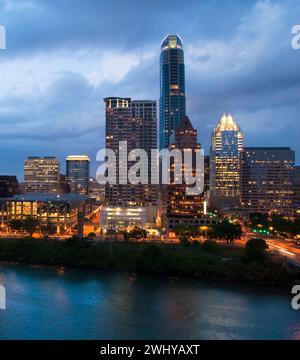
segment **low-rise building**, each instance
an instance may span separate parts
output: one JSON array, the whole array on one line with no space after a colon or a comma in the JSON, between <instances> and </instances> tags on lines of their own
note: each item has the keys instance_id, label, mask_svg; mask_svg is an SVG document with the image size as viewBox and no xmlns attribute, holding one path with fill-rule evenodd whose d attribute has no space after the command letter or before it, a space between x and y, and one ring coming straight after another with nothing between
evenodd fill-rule
<instances>
[{"instance_id":1,"label":"low-rise building","mask_svg":"<svg viewBox=\"0 0 300 360\"><path fill-rule=\"evenodd\" d=\"M51 194L40 194L36 193L32 194L17 195L11 198L3 199L1 202L1 222L2 228L8 228L11 221L14 220L24 220L30 218L38 219L43 224L52 223L56 228L57 234L75 234L82 235L86 203L88 197L80 194L63 194L59 195Z\"/></svg>"}]
</instances>

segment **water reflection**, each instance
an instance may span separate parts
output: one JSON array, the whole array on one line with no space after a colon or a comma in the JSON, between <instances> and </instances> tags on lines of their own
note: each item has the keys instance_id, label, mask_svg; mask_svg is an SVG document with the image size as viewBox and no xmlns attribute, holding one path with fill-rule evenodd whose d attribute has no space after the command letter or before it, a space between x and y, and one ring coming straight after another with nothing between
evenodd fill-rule
<instances>
[{"instance_id":1,"label":"water reflection","mask_svg":"<svg viewBox=\"0 0 300 360\"><path fill-rule=\"evenodd\" d=\"M8 309L0 313L0 339L7 339L300 339L300 313L291 309L289 291L275 289L178 278L156 277L128 273L102 272L64 269L34 268L18 266L3 266L0 273L0 279L7 288L7 297Z\"/></svg>"}]
</instances>

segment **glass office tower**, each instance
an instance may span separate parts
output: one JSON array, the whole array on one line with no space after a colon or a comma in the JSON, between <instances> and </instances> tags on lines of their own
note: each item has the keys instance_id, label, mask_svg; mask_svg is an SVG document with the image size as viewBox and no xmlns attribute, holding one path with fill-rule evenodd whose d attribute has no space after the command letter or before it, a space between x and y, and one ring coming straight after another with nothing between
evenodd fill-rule
<instances>
[{"instance_id":1,"label":"glass office tower","mask_svg":"<svg viewBox=\"0 0 300 360\"><path fill-rule=\"evenodd\" d=\"M210 180L211 202L212 205L220 208L225 208L233 206L239 202L240 186L240 154L243 149L244 143L244 137L240 128L232 116L230 115L223 114L212 135L210 159Z\"/></svg>"},{"instance_id":2,"label":"glass office tower","mask_svg":"<svg viewBox=\"0 0 300 360\"><path fill-rule=\"evenodd\" d=\"M90 165L90 160L88 156L84 155L75 155L71 156L68 156L66 160L66 180L70 188L71 192L78 193L85 195L89 194L89 187Z\"/></svg>"},{"instance_id":3,"label":"glass office tower","mask_svg":"<svg viewBox=\"0 0 300 360\"><path fill-rule=\"evenodd\" d=\"M168 148L170 143L169 139L179 125L180 121L186 114L185 76L184 55L182 41L178 35L168 35L163 41L161 46L160 69L160 138L160 148Z\"/></svg>"}]
</instances>

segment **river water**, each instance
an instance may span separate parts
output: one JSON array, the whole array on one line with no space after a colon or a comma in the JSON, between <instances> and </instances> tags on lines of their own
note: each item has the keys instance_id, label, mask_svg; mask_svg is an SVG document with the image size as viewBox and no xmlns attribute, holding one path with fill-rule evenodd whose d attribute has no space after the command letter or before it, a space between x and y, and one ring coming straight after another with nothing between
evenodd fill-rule
<instances>
[{"instance_id":1,"label":"river water","mask_svg":"<svg viewBox=\"0 0 300 360\"><path fill-rule=\"evenodd\" d=\"M3 265L0 269L0 283L6 287L7 310L0 310L0 339L182 339L300 339L300 311L292 310L290 289L281 289L189 279L160 277L113 272L102 272L70 269L63 272L53 268L36 268L32 267Z\"/></svg>"}]
</instances>

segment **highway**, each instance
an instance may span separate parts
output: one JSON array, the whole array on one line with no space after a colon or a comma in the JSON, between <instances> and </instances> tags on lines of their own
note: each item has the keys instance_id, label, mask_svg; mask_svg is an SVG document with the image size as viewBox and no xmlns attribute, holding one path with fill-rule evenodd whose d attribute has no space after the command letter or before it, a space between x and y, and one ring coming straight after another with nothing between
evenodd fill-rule
<instances>
[{"instance_id":1,"label":"highway","mask_svg":"<svg viewBox=\"0 0 300 360\"><path fill-rule=\"evenodd\" d=\"M264 239L267 243L268 244L271 251L275 252L287 257L287 258L300 265L300 246L296 246L292 241L278 238L273 238L269 236L263 235L259 235L252 233L247 233L246 235L246 239L247 241L251 239L252 238L259 237Z\"/></svg>"}]
</instances>

